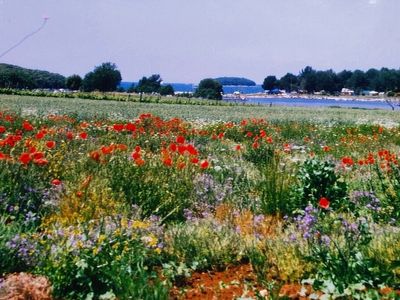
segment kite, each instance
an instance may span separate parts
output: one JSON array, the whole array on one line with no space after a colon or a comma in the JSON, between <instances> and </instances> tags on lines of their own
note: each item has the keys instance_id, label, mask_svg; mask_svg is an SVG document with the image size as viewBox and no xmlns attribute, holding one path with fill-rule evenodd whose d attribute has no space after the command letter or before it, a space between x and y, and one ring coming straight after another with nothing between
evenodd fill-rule
<instances>
[{"instance_id":1,"label":"kite","mask_svg":"<svg viewBox=\"0 0 400 300\"><path fill-rule=\"evenodd\" d=\"M48 16L44 16L43 18L43 22L39 28L31 32L25 36L19 41L15 44L0 54L0 59L11 51L19 46L29 38L41 31L45 26L49 18Z\"/></svg>"}]
</instances>

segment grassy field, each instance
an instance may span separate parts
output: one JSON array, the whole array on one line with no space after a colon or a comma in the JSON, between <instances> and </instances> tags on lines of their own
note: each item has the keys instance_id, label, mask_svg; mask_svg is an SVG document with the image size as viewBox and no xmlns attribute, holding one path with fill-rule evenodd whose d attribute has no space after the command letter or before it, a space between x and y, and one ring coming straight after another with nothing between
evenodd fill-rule
<instances>
[{"instance_id":1,"label":"grassy field","mask_svg":"<svg viewBox=\"0 0 400 300\"><path fill-rule=\"evenodd\" d=\"M37 115L41 116L49 114L75 114L83 118L91 118L95 116L106 117L112 119L128 119L136 117L143 113L150 113L164 118L179 117L191 121L238 121L245 118L265 118L272 121L282 120L293 121L306 121L320 123L336 123L379 124L391 127L396 126L400 121L400 114L391 111L336 108L315 108L274 106L276 107L241 105L224 106L212 105L191 105L144 103L75 99L40 97L5 95L0 95L0 108L20 112L24 115Z\"/></svg>"},{"instance_id":2,"label":"grassy field","mask_svg":"<svg viewBox=\"0 0 400 300\"><path fill-rule=\"evenodd\" d=\"M400 299L400 138L399 115L391 111L328 108L324 109L228 105L224 104L191 105L14 96L0 96L0 299L16 299L22 286L35 299L285 299L294 292L299 297L307 291L308 299L317 299L310 286L326 299ZM181 99L163 98L160 102L175 102Z\"/></svg>"}]
</instances>

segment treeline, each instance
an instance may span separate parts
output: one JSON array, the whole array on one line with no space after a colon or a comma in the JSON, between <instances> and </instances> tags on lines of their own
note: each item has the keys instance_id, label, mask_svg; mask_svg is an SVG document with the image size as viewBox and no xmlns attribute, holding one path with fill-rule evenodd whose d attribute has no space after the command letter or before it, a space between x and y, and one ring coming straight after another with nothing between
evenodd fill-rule
<instances>
[{"instance_id":1,"label":"treeline","mask_svg":"<svg viewBox=\"0 0 400 300\"><path fill-rule=\"evenodd\" d=\"M88 72L83 78L75 74L67 77L57 74L39 70L32 70L8 64L0 64L0 89L25 89L29 90L36 89L58 89L65 88L69 90L89 92L96 91L104 92L119 91L125 91L119 87L122 77L120 72L115 64L107 62L95 67L93 71ZM146 93L157 93L163 95L173 95L174 91L172 85L162 85L162 78L157 73L148 77L143 77L139 82L137 86L130 87L129 92Z\"/></svg>"},{"instance_id":2,"label":"treeline","mask_svg":"<svg viewBox=\"0 0 400 300\"><path fill-rule=\"evenodd\" d=\"M0 88L32 89L40 88L45 89L54 89L65 88L66 82L66 78L60 74L52 73L46 71L26 69L21 67L8 64L0 64Z\"/></svg>"},{"instance_id":3,"label":"treeline","mask_svg":"<svg viewBox=\"0 0 400 300\"><path fill-rule=\"evenodd\" d=\"M350 89L356 94L361 94L365 91L370 91L400 93L400 69L396 70L395 69L381 68L380 70L372 68L365 72L361 70L350 71L346 70L336 73L332 70L328 70L324 71L316 70L309 66L307 66L296 75L288 73L279 79L274 75L270 75L265 78L262 87L266 90L273 91L279 89L286 90L287 92L298 91L302 91L308 93L321 92L325 92L329 94L337 94L344 88Z\"/></svg>"},{"instance_id":4,"label":"treeline","mask_svg":"<svg viewBox=\"0 0 400 300\"><path fill-rule=\"evenodd\" d=\"M255 86L256 84L255 82L251 80L246 78L236 77L218 77L220 78L215 78L216 82L217 80L221 85L226 86Z\"/></svg>"}]
</instances>

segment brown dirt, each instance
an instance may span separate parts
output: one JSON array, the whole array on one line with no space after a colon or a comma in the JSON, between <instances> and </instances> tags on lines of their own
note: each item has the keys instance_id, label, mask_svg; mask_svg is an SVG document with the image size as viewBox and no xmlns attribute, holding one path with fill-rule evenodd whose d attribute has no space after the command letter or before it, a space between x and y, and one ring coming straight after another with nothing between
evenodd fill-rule
<instances>
[{"instance_id":1,"label":"brown dirt","mask_svg":"<svg viewBox=\"0 0 400 300\"><path fill-rule=\"evenodd\" d=\"M173 287L171 294L171 299L175 299L179 300L186 299L210 300L219 299L234 299L241 296L246 297L254 297L254 290L257 289L255 276L253 273L250 265L246 264L247 265L231 266L222 271L196 272L185 282L185 287L183 288Z\"/></svg>"}]
</instances>

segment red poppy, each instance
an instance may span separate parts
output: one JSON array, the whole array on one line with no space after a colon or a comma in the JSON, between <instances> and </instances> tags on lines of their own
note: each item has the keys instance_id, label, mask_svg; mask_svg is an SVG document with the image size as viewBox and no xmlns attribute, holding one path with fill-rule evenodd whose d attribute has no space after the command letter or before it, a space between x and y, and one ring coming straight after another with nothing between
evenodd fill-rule
<instances>
[{"instance_id":1,"label":"red poppy","mask_svg":"<svg viewBox=\"0 0 400 300\"><path fill-rule=\"evenodd\" d=\"M124 128L124 124L114 124L113 127L114 130L118 132L121 132Z\"/></svg>"},{"instance_id":2,"label":"red poppy","mask_svg":"<svg viewBox=\"0 0 400 300\"><path fill-rule=\"evenodd\" d=\"M348 156L346 156L342 158L342 164L345 166L350 166L354 165L354 162L352 158Z\"/></svg>"},{"instance_id":3,"label":"red poppy","mask_svg":"<svg viewBox=\"0 0 400 300\"><path fill-rule=\"evenodd\" d=\"M200 160L196 157L195 157L191 159L191 161L193 164L197 164L199 161Z\"/></svg>"},{"instance_id":4,"label":"red poppy","mask_svg":"<svg viewBox=\"0 0 400 300\"><path fill-rule=\"evenodd\" d=\"M164 157L163 163L164 165L169 167L172 166L173 163L171 158L170 157L166 157L165 159Z\"/></svg>"},{"instance_id":5,"label":"red poppy","mask_svg":"<svg viewBox=\"0 0 400 300\"><path fill-rule=\"evenodd\" d=\"M117 149L121 151L126 151L128 149L127 145L123 144L117 144Z\"/></svg>"},{"instance_id":6,"label":"red poppy","mask_svg":"<svg viewBox=\"0 0 400 300\"><path fill-rule=\"evenodd\" d=\"M80 198L84 195L83 194L82 191L77 191L76 194L77 197Z\"/></svg>"},{"instance_id":7,"label":"red poppy","mask_svg":"<svg viewBox=\"0 0 400 300\"><path fill-rule=\"evenodd\" d=\"M136 152L132 152L131 157L135 160L139 159L141 156L141 154L140 153L135 151Z\"/></svg>"},{"instance_id":8,"label":"red poppy","mask_svg":"<svg viewBox=\"0 0 400 300\"><path fill-rule=\"evenodd\" d=\"M135 152L140 152L141 151L141 147L140 146L136 146L135 148Z\"/></svg>"},{"instance_id":9,"label":"red poppy","mask_svg":"<svg viewBox=\"0 0 400 300\"><path fill-rule=\"evenodd\" d=\"M176 152L177 150L177 145L175 143L171 143L169 146L169 150L172 152Z\"/></svg>"},{"instance_id":10,"label":"red poppy","mask_svg":"<svg viewBox=\"0 0 400 300\"><path fill-rule=\"evenodd\" d=\"M205 169L209 167L209 162L206 160L204 160L200 163L200 167L203 169Z\"/></svg>"},{"instance_id":11,"label":"red poppy","mask_svg":"<svg viewBox=\"0 0 400 300\"><path fill-rule=\"evenodd\" d=\"M242 150L241 144L240 146L239 144L235 146L235 150L238 151Z\"/></svg>"},{"instance_id":12,"label":"red poppy","mask_svg":"<svg viewBox=\"0 0 400 300\"><path fill-rule=\"evenodd\" d=\"M198 151L197 150L193 145L189 144L186 147L186 149L190 154L194 156L198 155Z\"/></svg>"},{"instance_id":13,"label":"red poppy","mask_svg":"<svg viewBox=\"0 0 400 300\"><path fill-rule=\"evenodd\" d=\"M176 138L176 142L179 144L181 144L185 143L185 138L183 136L179 136Z\"/></svg>"},{"instance_id":14,"label":"red poppy","mask_svg":"<svg viewBox=\"0 0 400 300\"><path fill-rule=\"evenodd\" d=\"M62 183L61 180L57 179L53 179L51 182L52 185L56 185L57 186L61 184Z\"/></svg>"},{"instance_id":15,"label":"red poppy","mask_svg":"<svg viewBox=\"0 0 400 300\"><path fill-rule=\"evenodd\" d=\"M37 149L35 148L37 147L31 146L33 147L29 147L28 152L31 153L35 153Z\"/></svg>"},{"instance_id":16,"label":"red poppy","mask_svg":"<svg viewBox=\"0 0 400 300\"><path fill-rule=\"evenodd\" d=\"M97 151L92 151L90 154L91 159L95 160L96 161L100 161L100 153Z\"/></svg>"},{"instance_id":17,"label":"red poppy","mask_svg":"<svg viewBox=\"0 0 400 300\"><path fill-rule=\"evenodd\" d=\"M330 201L325 197L321 197L319 200L319 206L324 209L328 209L330 205Z\"/></svg>"},{"instance_id":18,"label":"red poppy","mask_svg":"<svg viewBox=\"0 0 400 300\"><path fill-rule=\"evenodd\" d=\"M183 155L184 153L187 149L187 147L185 145L181 144L182 145L178 145L178 150L179 154Z\"/></svg>"},{"instance_id":19,"label":"red poppy","mask_svg":"<svg viewBox=\"0 0 400 300\"><path fill-rule=\"evenodd\" d=\"M138 166L142 166L145 162L142 158L139 158L135 160L135 162Z\"/></svg>"},{"instance_id":20,"label":"red poppy","mask_svg":"<svg viewBox=\"0 0 400 300\"><path fill-rule=\"evenodd\" d=\"M43 131L38 132L35 136L35 138L40 140L40 139L44 138L45 134Z\"/></svg>"},{"instance_id":21,"label":"red poppy","mask_svg":"<svg viewBox=\"0 0 400 300\"><path fill-rule=\"evenodd\" d=\"M50 149L51 149L55 148L56 144L55 141L47 141L46 143L46 147Z\"/></svg>"},{"instance_id":22,"label":"red poppy","mask_svg":"<svg viewBox=\"0 0 400 300\"><path fill-rule=\"evenodd\" d=\"M260 146L261 145L257 142L255 142L252 144L252 148L254 149L258 149Z\"/></svg>"},{"instance_id":23,"label":"red poppy","mask_svg":"<svg viewBox=\"0 0 400 300\"><path fill-rule=\"evenodd\" d=\"M48 160L44 158L39 158L41 159L34 159L33 162L35 164L41 166L47 165L48 164Z\"/></svg>"},{"instance_id":24,"label":"red poppy","mask_svg":"<svg viewBox=\"0 0 400 300\"><path fill-rule=\"evenodd\" d=\"M27 121L24 121L22 126L24 127L22 128L26 131L32 131L34 129L32 125Z\"/></svg>"},{"instance_id":25,"label":"red poppy","mask_svg":"<svg viewBox=\"0 0 400 300\"><path fill-rule=\"evenodd\" d=\"M42 152L35 152L31 154L31 157L36 160L43 159L44 157L44 153Z\"/></svg>"},{"instance_id":26,"label":"red poppy","mask_svg":"<svg viewBox=\"0 0 400 300\"><path fill-rule=\"evenodd\" d=\"M79 135L80 138L83 139L87 139L88 135L86 132L81 132Z\"/></svg>"},{"instance_id":27,"label":"red poppy","mask_svg":"<svg viewBox=\"0 0 400 300\"><path fill-rule=\"evenodd\" d=\"M323 150L324 152L328 152L332 149L328 146L323 146Z\"/></svg>"},{"instance_id":28,"label":"red poppy","mask_svg":"<svg viewBox=\"0 0 400 300\"><path fill-rule=\"evenodd\" d=\"M25 152L21 154L19 158L19 160L22 164L26 165L27 164L31 161L31 157L30 153L27 153Z\"/></svg>"},{"instance_id":29,"label":"red poppy","mask_svg":"<svg viewBox=\"0 0 400 300\"><path fill-rule=\"evenodd\" d=\"M72 140L74 137L73 133L70 131L66 133L66 137L68 140Z\"/></svg>"},{"instance_id":30,"label":"red poppy","mask_svg":"<svg viewBox=\"0 0 400 300\"><path fill-rule=\"evenodd\" d=\"M0 126L0 134L5 132L6 130L6 128L4 126Z\"/></svg>"},{"instance_id":31,"label":"red poppy","mask_svg":"<svg viewBox=\"0 0 400 300\"><path fill-rule=\"evenodd\" d=\"M125 125L125 129L132 132L136 131L136 126L132 123L128 123Z\"/></svg>"},{"instance_id":32,"label":"red poppy","mask_svg":"<svg viewBox=\"0 0 400 300\"><path fill-rule=\"evenodd\" d=\"M113 150L113 147L111 146L103 146L102 145L101 150L104 155L111 154Z\"/></svg>"}]
</instances>

